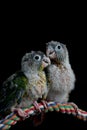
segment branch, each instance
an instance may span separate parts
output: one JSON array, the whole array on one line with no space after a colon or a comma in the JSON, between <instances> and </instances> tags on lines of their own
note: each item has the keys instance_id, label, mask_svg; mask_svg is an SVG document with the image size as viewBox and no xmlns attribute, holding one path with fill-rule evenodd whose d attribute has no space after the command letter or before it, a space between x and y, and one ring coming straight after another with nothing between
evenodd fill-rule
<instances>
[{"instance_id":1,"label":"branch","mask_svg":"<svg viewBox=\"0 0 87 130\"><path fill-rule=\"evenodd\" d=\"M46 109L44 105L45 104L39 103L38 104L41 110L41 112L44 111L46 112L53 111L64 113L71 114L75 116L75 117L84 121L87 121L87 112L80 109L75 105L77 104L71 103L62 104L55 102L47 102L48 108ZM19 121L23 121L24 119L23 119L16 114L18 113L12 113L10 114L4 118L5 119L0 120L0 130L5 130L10 129L12 125L14 125ZM30 106L26 108L25 108L22 110L26 112L28 116L25 117L25 119L37 114L36 108L32 105L33 106Z\"/></svg>"}]
</instances>

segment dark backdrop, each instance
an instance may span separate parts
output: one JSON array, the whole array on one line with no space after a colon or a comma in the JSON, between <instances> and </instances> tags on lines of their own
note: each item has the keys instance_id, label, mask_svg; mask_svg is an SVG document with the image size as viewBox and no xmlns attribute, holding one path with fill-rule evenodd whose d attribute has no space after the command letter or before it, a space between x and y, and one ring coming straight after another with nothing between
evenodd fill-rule
<instances>
[{"instance_id":1,"label":"dark backdrop","mask_svg":"<svg viewBox=\"0 0 87 130\"><path fill-rule=\"evenodd\" d=\"M86 23L86 19L83 12L83 14L82 15L79 11L72 13L73 11L69 14L59 15L58 13L55 17L55 12L52 16L48 14L46 18L43 13L39 15L38 14L38 13L34 15L33 13L31 16L25 11L23 14L23 10L20 14L20 11L15 13L15 11L11 12L11 9L9 12L5 11L1 21L2 21L1 28L0 33L1 31L0 46L0 86L4 80L16 71L20 69L20 64L22 56L27 52L31 51L32 50L40 50L45 52L45 43L50 41L52 40L59 41L67 45L67 47L69 51L70 62L74 71L76 75L76 79L75 90L71 93L70 97L70 101L72 101L76 103L81 109L87 110L87 65L86 60L87 50L86 46L87 42L87 31L86 33L87 28ZM41 126L35 128L32 126L32 122L28 119L12 127L12 129L15 129L20 128L20 130L23 128L27 130L29 126L29 129L43 129L52 127L57 128L61 127L61 129L64 128L66 129L71 128L85 128L83 129L87 128L87 122L83 122L82 120L79 120L74 117L70 115L66 115L59 113L52 112L51 114L49 111L44 122Z\"/></svg>"}]
</instances>

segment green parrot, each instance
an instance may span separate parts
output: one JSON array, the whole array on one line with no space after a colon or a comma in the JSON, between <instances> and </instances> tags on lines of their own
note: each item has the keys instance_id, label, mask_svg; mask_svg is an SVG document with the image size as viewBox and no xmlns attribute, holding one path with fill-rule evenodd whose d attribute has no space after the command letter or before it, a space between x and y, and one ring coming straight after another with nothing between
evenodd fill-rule
<instances>
[{"instance_id":1,"label":"green parrot","mask_svg":"<svg viewBox=\"0 0 87 130\"><path fill-rule=\"evenodd\" d=\"M44 71L44 67L45 68L50 64L50 60L43 52L39 51L31 51L30 53L26 53L22 58L21 63L21 67L20 71L17 72L12 75L4 82L3 83L0 89L0 114L1 118L5 116L11 112L17 111L15 112L17 112L19 116L24 117L26 116L26 114L21 108L27 107L28 106L32 104L34 104L35 106L36 101L40 98L41 98L45 99L47 95L47 87L46 76Z\"/></svg>"}]
</instances>

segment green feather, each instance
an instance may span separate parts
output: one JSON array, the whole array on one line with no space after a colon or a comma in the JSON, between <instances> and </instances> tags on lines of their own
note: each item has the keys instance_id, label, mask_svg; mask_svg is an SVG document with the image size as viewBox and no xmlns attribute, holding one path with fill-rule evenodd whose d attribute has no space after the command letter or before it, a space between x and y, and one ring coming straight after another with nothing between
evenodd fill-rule
<instances>
[{"instance_id":1,"label":"green feather","mask_svg":"<svg viewBox=\"0 0 87 130\"><path fill-rule=\"evenodd\" d=\"M24 74L22 73L24 72L18 72L14 74L7 79L3 84L0 91L0 114L4 114L8 112L12 106L15 106L15 104L20 103L21 100L26 90L27 85L28 81L28 80Z\"/></svg>"}]
</instances>

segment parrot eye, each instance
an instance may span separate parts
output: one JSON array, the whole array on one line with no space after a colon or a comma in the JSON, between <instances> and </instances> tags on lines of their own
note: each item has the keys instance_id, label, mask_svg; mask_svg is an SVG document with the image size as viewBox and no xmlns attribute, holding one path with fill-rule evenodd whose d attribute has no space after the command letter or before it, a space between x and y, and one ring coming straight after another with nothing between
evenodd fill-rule
<instances>
[{"instance_id":1,"label":"parrot eye","mask_svg":"<svg viewBox=\"0 0 87 130\"><path fill-rule=\"evenodd\" d=\"M61 49L61 45L57 45L56 47L58 51L59 50Z\"/></svg>"},{"instance_id":2,"label":"parrot eye","mask_svg":"<svg viewBox=\"0 0 87 130\"><path fill-rule=\"evenodd\" d=\"M61 46L59 45L56 47L59 49L61 49Z\"/></svg>"},{"instance_id":3,"label":"parrot eye","mask_svg":"<svg viewBox=\"0 0 87 130\"><path fill-rule=\"evenodd\" d=\"M58 46L58 50L59 49L62 47Z\"/></svg>"},{"instance_id":4,"label":"parrot eye","mask_svg":"<svg viewBox=\"0 0 87 130\"><path fill-rule=\"evenodd\" d=\"M36 55L35 54L34 58L36 61L40 61L41 57L42 56Z\"/></svg>"}]
</instances>

